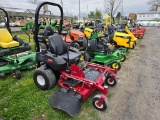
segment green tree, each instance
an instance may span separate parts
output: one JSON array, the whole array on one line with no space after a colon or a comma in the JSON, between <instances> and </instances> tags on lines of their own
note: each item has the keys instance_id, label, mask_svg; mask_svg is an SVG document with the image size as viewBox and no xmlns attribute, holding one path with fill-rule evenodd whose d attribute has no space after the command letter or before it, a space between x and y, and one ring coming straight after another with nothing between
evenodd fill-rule
<instances>
[{"instance_id":1,"label":"green tree","mask_svg":"<svg viewBox=\"0 0 160 120\"><path fill-rule=\"evenodd\" d=\"M157 11L158 7L160 7L160 0L148 0L148 2L147 2L150 7L149 10L152 11Z\"/></svg>"},{"instance_id":2,"label":"green tree","mask_svg":"<svg viewBox=\"0 0 160 120\"><path fill-rule=\"evenodd\" d=\"M90 11L90 14L88 14L89 19L90 18L94 18L95 16L95 15L94 11Z\"/></svg>"},{"instance_id":3,"label":"green tree","mask_svg":"<svg viewBox=\"0 0 160 120\"><path fill-rule=\"evenodd\" d=\"M75 15L73 18L74 20L78 20L78 16Z\"/></svg>"},{"instance_id":4,"label":"green tree","mask_svg":"<svg viewBox=\"0 0 160 120\"><path fill-rule=\"evenodd\" d=\"M118 11L122 1L120 0L104 0L104 8L106 13L110 13L112 17L114 23L114 17L113 17L117 11Z\"/></svg>"},{"instance_id":5,"label":"green tree","mask_svg":"<svg viewBox=\"0 0 160 120\"><path fill-rule=\"evenodd\" d=\"M101 11L96 8L95 14L94 18L97 19L102 19L102 15Z\"/></svg>"}]
</instances>

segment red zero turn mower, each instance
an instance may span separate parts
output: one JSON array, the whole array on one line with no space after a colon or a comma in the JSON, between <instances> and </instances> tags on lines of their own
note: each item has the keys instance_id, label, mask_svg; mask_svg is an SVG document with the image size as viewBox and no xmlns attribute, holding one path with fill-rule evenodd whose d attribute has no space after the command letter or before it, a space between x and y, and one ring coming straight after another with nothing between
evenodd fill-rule
<instances>
[{"instance_id":1,"label":"red zero turn mower","mask_svg":"<svg viewBox=\"0 0 160 120\"><path fill-rule=\"evenodd\" d=\"M138 26L137 27L133 29L133 35L137 38L138 38L142 39L144 35L144 33L146 30L147 29L143 27L143 28Z\"/></svg>"},{"instance_id":2,"label":"red zero turn mower","mask_svg":"<svg viewBox=\"0 0 160 120\"><path fill-rule=\"evenodd\" d=\"M92 101L93 105L96 109L101 110L101 111L106 110L107 106L107 102L106 98L108 93L108 87L103 85L106 81L106 83L111 86L115 86L117 83L116 77L117 69L113 69L95 64L89 63L82 61L80 63L80 58L81 54L78 53L71 50L69 46L67 44L61 37L63 17L63 11L62 7L58 4L53 3L49 2L42 2L38 7L36 10L35 15L35 24L34 39L36 43L37 52L36 50L37 69L34 73L34 74L33 78L36 85L43 90L45 90L49 89L54 86L57 80L58 80L58 82L62 88L52 94L49 100L50 105L54 108L60 109L64 111L70 115L71 116L75 116L79 114L81 109L81 105L83 101L87 99L87 98L98 89L101 93L102 94L94 96ZM58 32L60 34L57 34L49 36L49 45L50 49L47 50L43 49L40 51L38 39L38 20L39 12L42 6L47 4L52 6L56 6L60 9L61 13L60 28Z\"/></svg>"}]
</instances>

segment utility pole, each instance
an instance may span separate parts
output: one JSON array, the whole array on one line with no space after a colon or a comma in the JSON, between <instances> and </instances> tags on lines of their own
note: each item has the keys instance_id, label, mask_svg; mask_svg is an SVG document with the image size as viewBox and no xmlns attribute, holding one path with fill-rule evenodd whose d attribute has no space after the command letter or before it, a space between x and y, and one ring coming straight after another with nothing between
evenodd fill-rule
<instances>
[{"instance_id":1,"label":"utility pole","mask_svg":"<svg viewBox=\"0 0 160 120\"><path fill-rule=\"evenodd\" d=\"M80 19L80 0L79 1L79 21Z\"/></svg>"},{"instance_id":2,"label":"utility pole","mask_svg":"<svg viewBox=\"0 0 160 120\"><path fill-rule=\"evenodd\" d=\"M63 9L63 1L61 0L61 3Z\"/></svg>"},{"instance_id":3,"label":"utility pole","mask_svg":"<svg viewBox=\"0 0 160 120\"><path fill-rule=\"evenodd\" d=\"M122 1L122 17L123 15L123 0Z\"/></svg>"},{"instance_id":4,"label":"utility pole","mask_svg":"<svg viewBox=\"0 0 160 120\"><path fill-rule=\"evenodd\" d=\"M88 9L88 3L87 6L87 18L89 14Z\"/></svg>"},{"instance_id":5,"label":"utility pole","mask_svg":"<svg viewBox=\"0 0 160 120\"><path fill-rule=\"evenodd\" d=\"M121 15L120 20L122 20L123 14L123 0L121 0Z\"/></svg>"}]
</instances>

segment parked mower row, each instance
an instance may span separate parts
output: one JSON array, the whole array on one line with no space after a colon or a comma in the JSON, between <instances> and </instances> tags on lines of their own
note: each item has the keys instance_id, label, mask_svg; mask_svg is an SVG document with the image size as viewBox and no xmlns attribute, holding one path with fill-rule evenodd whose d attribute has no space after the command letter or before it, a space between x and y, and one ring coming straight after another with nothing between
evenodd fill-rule
<instances>
[{"instance_id":1,"label":"parked mower row","mask_svg":"<svg viewBox=\"0 0 160 120\"><path fill-rule=\"evenodd\" d=\"M42 90L47 90L53 88L57 83L62 87L58 90L53 92L49 99L49 104L54 108L62 110L68 114L73 117L80 114L82 102L83 102L92 94L97 90L101 92L101 94L98 94L93 97L92 102L93 106L98 110L103 111L107 109L108 103L107 98L108 90L108 86L114 87L118 83L116 76L118 71L121 67L121 62L125 62L126 58L127 49L135 47L137 39L131 31L126 26L123 30L119 28L115 29L114 25L108 24L105 30L85 28L83 32L72 29L69 33L63 30L63 8L58 4L50 2L41 2L38 6L35 12L35 18L33 30L34 37L34 41L36 46L36 53L28 51L31 49L28 43L22 42L24 41L17 37L12 37L10 32L8 15L6 11L2 9L6 14L7 18L7 29L0 29L0 75L3 76L7 73L14 73L15 77L20 79L20 70L34 68L35 64L37 67L33 75L33 79L36 86ZM61 15L60 18L60 23L56 32L51 26L45 26L44 31L40 33L38 28L40 28L38 22L39 18L40 10L44 5L49 5L59 7Z\"/></svg>"}]
</instances>

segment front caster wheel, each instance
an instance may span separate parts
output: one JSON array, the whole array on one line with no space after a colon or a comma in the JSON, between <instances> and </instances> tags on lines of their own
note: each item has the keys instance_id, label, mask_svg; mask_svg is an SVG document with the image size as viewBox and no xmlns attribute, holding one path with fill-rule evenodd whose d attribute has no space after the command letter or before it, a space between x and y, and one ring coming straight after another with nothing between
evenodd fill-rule
<instances>
[{"instance_id":1,"label":"front caster wheel","mask_svg":"<svg viewBox=\"0 0 160 120\"><path fill-rule=\"evenodd\" d=\"M126 59L126 55L123 55L121 58L121 62L124 62Z\"/></svg>"},{"instance_id":2,"label":"front caster wheel","mask_svg":"<svg viewBox=\"0 0 160 120\"><path fill-rule=\"evenodd\" d=\"M134 43L132 49L134 49L136 45Z\"/></svg>"},{"instance_id":3,"label":"front caster wheel","mask_svg":"<svg viewBox=\"0 0 160 120\"><path fill-rule=\"evenodd\" d=\"M16 70L13 74L13 77L17 79L20 79L21 78L21 74L20 70Z\"/></svg>"},{"instance_id":4,"label":"front caster wheel","mask_svg":"<svg viewBox=\"0 0 160 120\"><path fill-rule=\"evenodd\" d=\"M121 68L121 64L119 63L114 62L111 64L111 68L120 70Z\"/></svg>"},{"instance_id":5,"label":"front caster wheel","mask_svg":"<svg viewBox=\"0 0 160 120\"><path fill-rule=\"evenodd\" d=\"M97 105L99 98L100 100L101 95L97 95L93 97L92 102L93 106L98 110L103 111L107 109L108 104L107 100L104 100L101 106L99 106Z\"/></svg>"},{"instance_id":6,"label":"front caster wheel","mask_svg":"<svg viewBox=\"0 0 160 120\"><path fill-rule=\"evenodd\" d=\"M105 81L107 85L112 86L110 87L115 87L113 86L117 85L118 80L115 78L114 77L113 81L110 81L110 77L111 79L110 75L109 77L107 77Z\"/></svg>"}]
</instances>

